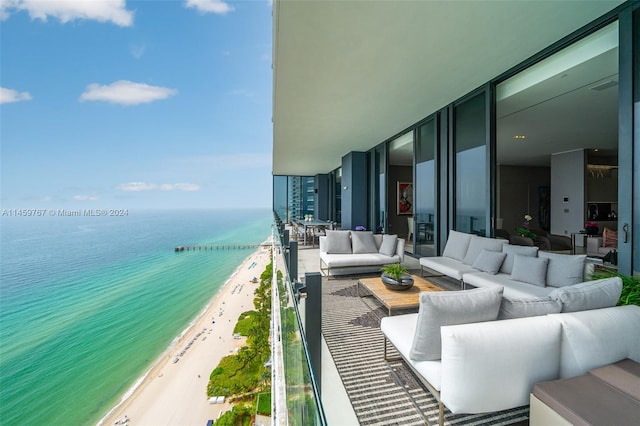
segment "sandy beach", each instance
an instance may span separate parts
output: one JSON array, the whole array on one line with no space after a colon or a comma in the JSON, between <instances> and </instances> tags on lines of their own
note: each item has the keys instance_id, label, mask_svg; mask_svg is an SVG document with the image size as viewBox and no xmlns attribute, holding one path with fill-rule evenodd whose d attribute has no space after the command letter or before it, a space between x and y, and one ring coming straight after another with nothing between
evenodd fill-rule
<instances>
[{"instance_id":1,"label":"sandy beach","mask_svg":"<svg viewBox=\"0 0 640 426\"><path fill-rule=\"evenodd\" d=\"M236 271L210 302L205 310L186 331L157 361L142 380L138 387L104 418L100 424L105 425L112 425L127 419L127 425L206 425L208 419L215 419L222 413L230 409L230 404L226 403L210 404L206 394L209 375L223 357L232 353L244 344L245 338L236 339L233 335L233 329L241 313L253 309L254 291L258 284L250 281L255 277L259 277L270 260L269 249L260 246Z\"/></svg>"}]
</instances>

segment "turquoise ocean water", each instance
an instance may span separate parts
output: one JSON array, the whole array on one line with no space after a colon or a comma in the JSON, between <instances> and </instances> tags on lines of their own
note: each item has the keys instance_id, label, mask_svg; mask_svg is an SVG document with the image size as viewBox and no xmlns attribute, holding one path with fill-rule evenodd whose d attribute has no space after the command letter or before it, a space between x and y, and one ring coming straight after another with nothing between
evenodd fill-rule
<instances>
[{"instance_id":1,"label":"turquoise ocean water","mask_svg":"<svg viewBox=\"0 0 640 426\"><path fill-rule=\"evenodd\" d=\"M255 249L226 250L174 253L174 246L202 243L223 244L234 243L259 244L270 236L271 212L265 209L239 212L226 210L170 211L130 211L127 217L1 217L0 272L0 425L49 424L81 425L97 423L104 415L201 312L206 304L238 267Z\"/></svg>"}]
</instances>

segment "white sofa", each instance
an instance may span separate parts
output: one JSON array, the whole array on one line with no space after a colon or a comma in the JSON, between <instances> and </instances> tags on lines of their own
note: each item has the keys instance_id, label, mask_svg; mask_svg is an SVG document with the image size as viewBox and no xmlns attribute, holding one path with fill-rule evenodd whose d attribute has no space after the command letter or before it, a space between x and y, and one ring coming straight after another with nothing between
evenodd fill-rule
<instances>
[{"instance_id":1,"label":"white sofa","mask_svg":"<svg viewBox=\"0 0 640 426\"><path fill-rule=\"evenodd\" d=\"M585 261L587 255L570 255L539 251L537 247L511 245L505 240L477 236L451 230L442 257L424 257L419 260L424 273L424 268L428 268L460 281L462 289L468 284L475 287L504 286L504 298L515 299L545 297L553 293L557 288L581 283L590 279L594 265Z\"/></svg>"},{"instance_id":2,"label":"white sofa","mask_svg":"<svg viewBox=\"0 0 640 426\"><path fill-rule=\"evenodd\" d=\"M322 273L328 276L374 272L380 271L381 267L388 264L404 262L404 254L405 240L394 235L374 234L370 231L328 231L326 236L321 236L319 240L320 254L320 268Z\"/></svg>"},{"instance_id":3,"label":"white sofa","mask_svg":"<svg viewBox=\"0 0 640 426\"><path fill-rule=\"evenodd\" d=\"M444 405L453 413L485 413L528 405L530 392L536 382L579 376L592 369L629 358L640 362L640 306L621 306L599 309L496 321L441 326L441 360L417 361L411 359L411 349L420 313L382 318L381 329L385 336L385 359L387 359L387 340L393 345L418 377L430 388L440 404L440 425L444 422Z\"/></svg>"}]
</instances>

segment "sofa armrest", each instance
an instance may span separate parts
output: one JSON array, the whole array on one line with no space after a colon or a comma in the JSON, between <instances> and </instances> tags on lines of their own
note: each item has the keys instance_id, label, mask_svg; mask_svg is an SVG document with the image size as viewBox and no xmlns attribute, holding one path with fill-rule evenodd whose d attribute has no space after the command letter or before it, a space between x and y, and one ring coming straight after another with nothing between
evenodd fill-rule
<instances>
[{"instance_id":1,"label":"sofa armrest","mask_svg":"<svg viewBox=\"0 0 640 426\"><path fill-rule=\"evenodd\" d=\"M396 255L398 255L401 263L404 261L405 244L405 240L401 238L397 239L396 251Z\"/></svg>"},{"instance_id":2,"label":"sofa armrest","mask_svg":"<svg viewBox=\"0 0 640 426\"><path fill-rule=\"evenodd\" d=\"M319 239L319 252L322 253L326 252L326 246L325 248L326 242L326 236L320 236Z\"/></svg>"},{"instance_id":3,"label":"sofa armrest","mask_svg":"<svg viewBox=\"0 0 640 426\"><path fill-rule=\"evenodd\" d=\"M454 413L478 413L496 411L529 404L529 395L535 383L558 378L560 369L561 326L545 316L533 317L441 327L442 351L442 368L441 401Z\"/></svg>"}]
</instances>

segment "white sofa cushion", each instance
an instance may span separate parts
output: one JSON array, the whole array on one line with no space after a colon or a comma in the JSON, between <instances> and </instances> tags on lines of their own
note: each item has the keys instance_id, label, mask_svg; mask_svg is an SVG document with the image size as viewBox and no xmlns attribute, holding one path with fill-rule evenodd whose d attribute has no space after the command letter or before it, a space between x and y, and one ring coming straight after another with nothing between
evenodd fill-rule
<instances>
[{"instance_id":1,"label":"white sofa cushion","mask_svg":"<svg viewBox=\"0 0 640 426\"><path fill-rule=\"evenodd\" d=\"M332 230L326 230L326 252L330 254L351 254L352 252L350 233L350 231Z\"/></svg>"},{"instance_id":2,"label":"white sofa cushion","mask_svg":"<svg viewBox=\"0 0 640 426\"><path fill-rule=\"evenodd\" d=\"M586 373L592 369L628 358L640 363L640 310L640 306L630 305L571 313L553 314L547 316L559 322L562 326L561 364L560 373L561 378L575 377Z\"/></svg>"},{"instance_id":3,"label":"white sofa cushion","mask_svg":"<svg viewBox=\"0 0 640 426\"><path fill-rule=\"evenodd\" d=\"M568 287L555 288L548 296L558 298L562 303L562 312L572 312L611 307L616 305L620 297L622 289L622 280L618 277L611 277L598 280L581 283Z\"/></svg>"},{"instance_id":4,"label":"white sofa cushion","mask_svg":"<svg viewBox=\"0 0 640 426\"><path fill-rule=\"evenodd\" d=\"M556 289L552 287L541 287L518 281L512 279L511 275L500 273L493 275L483 272L476 271L472 273L465 273L463 277L465 283L477 287L504 286L503 296L512 299L531 298L544 297Z\"/></svg>"},{"instance_id":5,"label":"white sofa cushion","mask_svg":"<svg viewBox=\"0 0 640 426\"><path fill-rule=\"evenodd\" d=\"M472 322L491 321L497 319L502 297L503 288L499 286L463 291L431 292L421 292L418 316L413 342L409 356L411 360L422 361L430 361L440 359L441 355L441 343L440 328L445 325L463 324Z\"/></svg>"},{"instance_id":6,"label":"white sofa cushion","mask_svg":"<svg viewBox=\"0 0 640 426\"><path fill-rule=\"evenodd\" d=\"M526 256L518 254L514 258L513 269L511 275L512 279L524 282L545 288L548 259Z\"/></svg>"},{"instance_id":7,"label":"white sofa cushion","mask_svg":"<svg viewBox=\"0 0 640 426\"><path fill-rule=\"evenodd\" d=\"M382 318L381 323L381 330L393 345L408 363L411 367L437 390L440 390L441 382L441 364L440 360L432 361L412 361L409 357L415 331L418 314L408 314Z\"/></svg>"},{"instance_id":8,"label":"white sofa cushion","mask_svg":"<svg viewBox=\"0 0 640 426\"><path fill-rule=\"evenodd\" d=\"M336 254L320 253L320 256L324 263L330 268L332 268L366 266L379 266L381 267L386 264L402 262L400 258L397 254L393 256L388 256L378 253L356 254Z\"/></svg>"},{"instance_id":9,"label":"white sofa cushion","mask_svg":"<svg viewBox=\"0 0 640 426\"><path fill-rule=\"evenodd\" d=\"M471 235L471 237L466 254L462 260L466 265L472 265L483 250L487 250L495 252L502 252L502 247L507 241L505 240L483 237L475 235Z\"/></svg>"},{"instance_id":10,"label":"white sofa cushion","mask_svg":"<svg viewBox=\"0 0 640 426\"><path fill-rule=\"evenodd\" d=\"M384 234L382 237L382 242L379 249L379 253L389 256L393 256L396 252L397 239L397 235Z\"/></svg>"},{"instance_id":11,"label":"white sofa cushion","mask_svg":"<svg viewBox=\"0 0 640 426\"><path fill-rule=\"evenodd\" d=\"M351 231L351 239L352 253L357 254L378 253L378 248L374 239L372 231Z\"/></svg>"},{"instance_id":12,"label":"white sofa cushion","mask_svg":"<svg viewBox=\"0 0 640 426\"><path fill-rule=\"evenodd\" d=\"M553 253L541 251L537 254L539 258L545 258L549 259L546 277L546 285L554 287L561 287L580 283L584 281L584 267L586 255L572 255Z\"/></svg>"},{"instance_id":13,"label":"white sofa cushion","mask_svg":"<svg viewBox=\"0 0 640 426\"><path fill-rule=\"evenodd\" d=\"M477 257L474 262L472 266L473 268L495 275L499 270L507 254L501 252L491 251L484 248Z\"/></svg>"},{"instance_id":14,"label":"white sofa cushion","mask_svg":"<svg viewBox=\"0 0 640 426\"><path fill-rule=\"evenodd\" d=\"M503 297L498 317L499 320L539 316L554 313L560 313L562 309L562 305L561 301L555 298L548 297L538 298L516 299L510 299Z\"/></svg>"},{"instance_id":15,"label":"white sofa cushion","mask_svg":"<svg viewBox=\"0 0 640 426\"><path fill-rule=\"evenodd\" d=\"M450 277L461 280L464 274L478 271L471 266L466 265L459 261L448 257L424 257L419 259L419 263L423 266L437 271Z\"/></svg>"},{"instance_id":16,"label":"white sofa cushion","mask_svg":"<svg viewBox=\"0 0 640 426\"><path fill-rule=\"evenodd\" d=\"M508 274L512 274L513 262L516 254L518 254L526 256L537 257L538 247L519 246L517 245L505 244L502 246L502 250L506 255L505 259L501 267L500 272Z\"/></svg>"},{"instance_id":17,"label":"white sofa cushion","mask_svg":"<svg viewBox=\"0 0 640 426\"><path fill-rule=\"evenodd\" d=\"M444 250L442 256L447 257L461 261L463 261L468 249L471 238L471 234L464 233L452 230L450 230Z\"/></svg>"},{"instance_id":18,"label":"white sofa cushion","mask_svg":"<svg viewBox=\"0 0 640 426\"><path fill-rule=\"evenodd\" d=\"M485 413L529 404L529 395L534 383L558 378L560 351L560 325L546 316L535 317L442 327L442 358L441 401L454 413Z\"/></svg>"}]
</instances>

